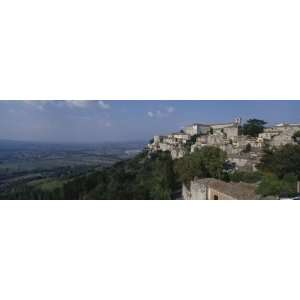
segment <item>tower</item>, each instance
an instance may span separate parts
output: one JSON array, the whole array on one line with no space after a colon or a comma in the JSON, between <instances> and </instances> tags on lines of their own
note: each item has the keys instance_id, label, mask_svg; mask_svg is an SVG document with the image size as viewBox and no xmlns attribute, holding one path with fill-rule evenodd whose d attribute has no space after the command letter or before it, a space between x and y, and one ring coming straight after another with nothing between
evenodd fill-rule
<instances>
[{"instance_id":1,"label":"tower","mask_svg":"<svg viewBox=\"0 0 300 300\"><path fill-rule=\"evenodd\" d=\"M241 125L241 121L242 121L241 117L237 117L234 119L234 123L238 125L238 126Z\"/></svg>"}]
</instances>

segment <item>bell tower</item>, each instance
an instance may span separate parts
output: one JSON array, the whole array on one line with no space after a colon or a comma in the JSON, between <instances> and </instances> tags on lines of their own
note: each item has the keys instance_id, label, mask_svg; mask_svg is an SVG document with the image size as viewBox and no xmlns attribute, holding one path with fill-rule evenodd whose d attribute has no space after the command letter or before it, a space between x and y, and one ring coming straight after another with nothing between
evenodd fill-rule
<instances>
[{"instance_id":1,"label":"bell tower","mask_svg":"<svg viewBox=\"0 0 300 300\"><path fill-rule=\"evenodd\" d=\"M241 121L242 121L241 117L237 117L234 119L234 123L238 125L239 127L241 125Z\"/></svg>"}]
</instances>

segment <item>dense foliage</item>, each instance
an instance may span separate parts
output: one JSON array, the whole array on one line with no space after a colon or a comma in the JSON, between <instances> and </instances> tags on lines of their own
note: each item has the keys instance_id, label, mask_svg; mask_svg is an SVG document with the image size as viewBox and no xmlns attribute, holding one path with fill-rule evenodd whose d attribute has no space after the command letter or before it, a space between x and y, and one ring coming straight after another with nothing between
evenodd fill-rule
<instances>
[{"instance_id":1,"label":"dense foliage","mask_svg":"<svg viewBox=\"0 0 300 300\"><path fill-rule=\"evenodd\" d=\"M225 163L226 159L226 153L220 149L212 146L206 146L192 153L187 155L182 158L175 161L174 166L175 173L180 181L186 183L190 182L194 177L204 178L207 177L222 178Z\"/></svg>"},{"instance_id":2,"label":"dense foliage","mask_svg":"<svg viewBox=\"0 0 300 300\"><path fill-rule=\"evenodd\" d=\"M263 176L264 175L260 172L250 172L240 171L236 171L230 174L229 175L229 181L236 182L237 182L256 183L262 180Z\"/></svg>"},{"instance_id":3,"label":"dense foliage","mask_svg":"<svg viewBox=\"0 0 300 300\"><path fill-rule=\"evenodd\" d=\"M253 172L234 171L227 167L226 153L218 148L211 146L204 147L173 161L169 152L159 152L150 154L146 151L131 159L125 160L98 171L89 171L84 175L75 175L46 179L40 179L14 186L11 190L0 193L0 199L175 199L177 194L181 189L181 183L188 183L196 177L201 178L212 177L228 181L253 183L257 185L257 193L263 197L271 196L277 196L284 193L292 197L296 192L296 183L300 178L300 145L293 145L289 144L278 148L265 148L261 161L258 167L259 171Z\"/></svg>"},{"instance_id":4,"label":"dense foliage","mask_svg":"<svg viewBox=\"0 0 300 300\"><path fill-rule=\"evenodd\" d=\"M192 145L196 143L197 138L201 136L201 134L198 134L191 136L190 140L187 141L184 147L185 147L187 153L189 153L191 150Z\"/></svg>"},{"instance_id":5,"label":"dense foliage","mask_svg":"<svg viewBox=\"0 0 300 300\"><path fill-rule=\"evenodd\" d=\"M264 129L264 125L266 125L266 122L262 120L256 119L249 119L242 127L242 133L249 136L256 137L260 134L258 133L262 133Z\"/></svg>"},{"instance_id":6,"label":"dense foliage","mask_svg":"<svg viewBox=\"0 0 300 300\"><path fill-rule=\"evenodd\" d=\"M296 176L300 179L300 145L287 144L287 145L277 148L270 149L266 148L264 150L264 154L259 165L258 164L259 169L265 172L273 173L275 175L281 180L286 174L292 174Z\"/></svg>"},{"instance_id":7,"label":"dense foliage","mask_svg":"<svg viewBox=\"0 0 300 300\"><path fill-rule=\"evenodd\" d=\"M221 178L226 158L226 154L220 149L213 147L205 147L181 159L173 161L169 152L160 152L149 154L145 151L132 159L122 161L117 163L111 167L102 169L101 171L94 171L82 176L76 176L69 178L55 180L40 181L35 184L23 184L4 194L0 194L0 198L13 199L172 199L176 198L176 193L181 190L181 182L191 180L196 176L201 177L212 177Z\"/></svg>"},{"instance_id":8,"label":"dense foliage","mask_svg":"<svg viewBox=\"0 0 300 300\"><path fill-rule=\"evenodd\" d=\"M45 188L45 184L34 185L28 184L24 184L16 185L12 190L0 193L0 199L14 199L18 200L18 199L22 200L26 199L33 200L60 200L64 199L63 182L59 182L59 180L54 180L51 182L57 182L59 183L54 185L49 182L51 186Z\"/></svg>"},{"instance_id":9,"label":"dense foliage","mask_svg":"<svg viewBox=\"0 0 300 300\"><path fill-rule=\"evenodd\" d=\"M278 148L264 148L264 154L258 167L264 174L264 176L257 189L258 194L265 196L270 195L274 195L278 196L283 193L289 196L295 195L296 193L297 180L300 180L300 145L288 144Z\"/></svg>"},{"instance_id":10,"label":"dense foliage","mask_svg":"<svg viewBox=\"0 0 300 300\"><path fill-rule=\"evenodd\" d=\"M299 131L295 132L292 138L293 138L293 140L299 144L300 144L300 129Z\"/></svg>"},{"instance_id":11,"label":"dense foliage","mask_svg":"<svg viewBox=\"0 0 300 300\"><path fill-rule=\"evenodd\" d=\"M117 163L114 166L96 174L92 174L86 177L83 177L74 182L70 182L65 185L65 194L66 198L74 198L99 199L172 199L172 193L175 188L176 184L173 168L173 162L168 152L162 152L152 155L148 158L146 152L130 160ZM73 189L78 183L82 188L78 188L77 195L73 195Z\"/></svg>"},{"instance_id":12,"label":"dense foliage","mask_svg":"<svg viewBox=\"0 0 300 300\"><path fill-rule=\"evenodd\" d=\"M272 174L269 175L265 175L262 180L257 189L257 193L263 197L272 195L273 196L279 196L284 195L285 197L289 197L295 195L296 193L297 176L290 174L286 175L281 179L279 179L276 175Z\"/></svg>"}]
</instances>

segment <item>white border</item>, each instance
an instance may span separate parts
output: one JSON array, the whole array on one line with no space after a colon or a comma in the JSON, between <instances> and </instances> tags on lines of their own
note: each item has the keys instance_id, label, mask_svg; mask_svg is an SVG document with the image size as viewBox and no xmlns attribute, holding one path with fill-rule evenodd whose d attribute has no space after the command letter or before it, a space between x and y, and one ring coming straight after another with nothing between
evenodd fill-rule
<instances>
[{"instance_id":1,"label":"white border","mask_svg":"<svg viewBox=\"0 0 300 300\"><path fill-rule=\"evenodd\" d=\"M187 1L155 0L151 1L135 0L86 1L54 0L50 2L31 0L1 1L0 14L1 42L0 53L0 99L50 100L55 99L108 99L245 99L300 99L300 76L299 1L295 0L278 1L264 0L245 1L235 0Z\"/></svg>"},{"instance_id":2,"label":"white border","mask_svg":"<svg viewBox=\"0 0 300 300\"><path fill-rule=\"evenodd\" d=\"M249 299L263 300L268 299L299 299L300 293L298 286L300 262L299 255L300 247L298 238L300 222L299 214L300 202L294 201L1 201L0 206L0 280L1 284L0 299L28 299L32 300L49 299L63 300L68 299L150 299L228 299L232 300Z\"/></svg>"},{"instance_id":3,"label":"white border","mask_svg":"<svg viewBox=\"0 0 300 300\"><path fill-rule=\"evenodd\" d=\"M300 80L299 0L276 1L266 0L242 1L238 0L186 1L157 0L149 1L136 0L84 1L58 0L49 1L22 0L9 0L0 3L0 99L50 100L55 99L237 99L300 99ZM36 201L0 201L0 299L73 299L234 299L299 299L299 205L296 201L166 202L64 201L60 202Z\"/></svg>"}]
</instances>

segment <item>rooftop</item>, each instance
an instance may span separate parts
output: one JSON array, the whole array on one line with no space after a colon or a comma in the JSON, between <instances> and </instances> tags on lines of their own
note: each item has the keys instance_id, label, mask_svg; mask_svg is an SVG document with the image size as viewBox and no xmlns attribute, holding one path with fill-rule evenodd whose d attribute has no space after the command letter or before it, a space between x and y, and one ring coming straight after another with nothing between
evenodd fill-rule
<instances>
[{"instance_id":1,"label":"rooftop","mask_svg":"<svg viewBox=\"0 0 300 300\"><path fill-rule=\"evenodd\" d=\"M208 127L211 125L209 124L195 123L194 123L191 125L189 126L196 126L194 125L199 126L204 126Z\"/></svg>"},{"instance_id":2,"label":"rooftop","mask_svg":"<svg viewBox=\"0 0 300 300\"><path fill-rule=\"evenodd\" d=\"M300 123L296 124L298 123L278 123L280 124L276 124L275 127L282 127L286 126L295 127L300 127Z\"/></svg>"},{"instance_id":3,"label":"rooftop","mask_svg":"<svg viewBox=\"0 0 300 300\"><path fill-rule=\"evenodd\" d=\"M237 123L233 121L234 122L220 123L212 123L208 124L198 123L194 123L186 126L186 127L193 126L204 126L208 127L213 126L217 126L222 125L220 126L227 125L232 125L232 126L237 124Z\"/></svg>"},{"instance_id":4,"label":"rooftop","mask_svg":"<svg viewBox=\"0 0 300 300\"><path fill-rule=\"evenodd\" d=\"M256 192L255 194L256 187L255 185L241 182L237 183L238 182L227 182L220 180L212 178L206 178L204 179L196 179L196 182L200 184L204 184L211 188L212 188L229 196L236 199L240 200L251 199L255 199L256 197Z\"/></svg>"}]
</instances>

